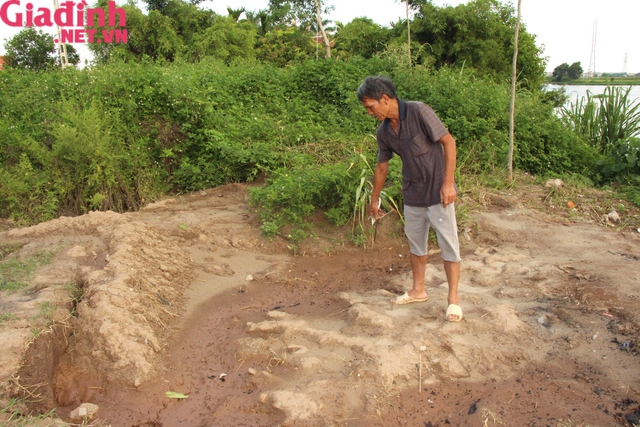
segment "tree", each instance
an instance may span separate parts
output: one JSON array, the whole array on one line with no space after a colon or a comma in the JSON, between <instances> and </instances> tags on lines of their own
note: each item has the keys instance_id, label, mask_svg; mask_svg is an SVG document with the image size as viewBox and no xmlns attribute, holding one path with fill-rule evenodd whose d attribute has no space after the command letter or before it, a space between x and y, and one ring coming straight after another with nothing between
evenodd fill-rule
<instances>
[{"instance_id":1,"label":"tree","mask_svg":"<svg viewBox=\"0 0 640 427\"><path fill-rule=\"evenodd\" d=\"M137 7L131 3L121 6L126 12L127 20L128 40L126 44L104 43L89 43L89 48L98 62L105 62L112 58L117 58L128 61L133 60L139 60L146 56L154 60L173 61L182 51L182 40L173 28L173 20L156 10L152 10L146 15ZM98 29L97 38L99 38L103 28L97 26L92 29Z\"/></svg>"},{"instance_id":2,"label":"tree","mask_svg":"<svg viewBox=\"0 0 640 427\"><path fill-rule=\"evenodd\" d=\"M236 22L238 21L241 14L245 12L246 12L246 8L242 7L238 9L234 9L230 7L227 7L228 15L231 18Z\"/></svg>"},{"instance_id":3,"label":"tree","mask_svg":"<svg viewBox=\"0 0 640 427\"><path fill-rule=\"evenodd\" d=\"M561 82L568 77L569 73L570 67L568 63L563 63L558 66L554 69L552 73L554 83L555 82Z\"/></svg>"},{"instance_id":4,"label":"tree","mask_svg":"<svg viewBox=\"0 0 640 427\"><path fill-rule=\"evenodd\" d=\"M80 61L80 57L77 51L73 45L67 44L66 45L68 63L73 65L77 65ZM56 58L56 62L59 66L59 58Z\"/></svg>"},{"instance_id":5,"label":"tree","mask_svg":"<svg viewBox=\"0 0 640 427\"><path fill-rule=\"evenodd\" d=\"M190 46L188 53L191 60L198 61L207 56L221 59L228 63L235 59L251 59L255 57L255 51L254 47L257 34L256 28L251 23L245 20L236 23L233 17L223 17L219 16L215 21L213 25L194 37L192 46Z\"/></svg>"},{"instance_id":6,"label":"tree","mask_svg":"<svg viewBox=\"0 0 640 427\"><path fill-rule=\"evenodd\" d=\"M290 6L286 5L279 7L274 9L271 5L269 9L263 9L256 12L246 11L247 19L255 25L260 36L264 36L273 29L278 27L285 28L286 26L284 23L287 15L289 14Z\"/></svg>"},{"instance_id":7,"label":"tree","mask_svg":"<svg viewBox=\"0 0 640 427\"><path fill-rule=\"evenodd\" d=\"M56 46L55 47L53 36L45 33L41 30L36 31L33 27L27 27L11 39L5 43L5 48L7 52L5 56L6 66L16 68L35 70L43 70L55 66L60 66L60 60ZM81 60L75 48L69 44L65 44L67 51L68 60L69 64L77 65Z\"/></svg>"},{"instance_id":8,"label":"tree","mask_svg":"<svg viewBox=\"0 0 640 427\"><path fill-rule=\"evenodd\" d=\"M284 22L288 24L297 24L300 28L312 30L317 30L321 33L325 50L326 57L331 57L331 43L328 37L322 15L331 11L334 7L327 7L324 0L269 0L269 8L275 11L281 11L288 6L288 12L284 17Z\"/></svg>"},{"instance_id":9,"label":"tree","mask_svg":"<svg viewBox=\"0 0 640 427\"><path fill-rule=\"evenodd\" d=\"M282 66L290 65L296 62L311 58L314 54L316 50L315 44L309 36L307 32L295 27L281 29L277 28L270 31L264 36L260 38L256 44L256 56L258 60L267 61Z\"/></svg>"},{"instance_id":10,"label":"tree","mask_svg":"<svg viewBox=\"0 0 640 427\"><path fill-rule=\"evenodd\" d=\"M45 33L41 30L36 31L34 27L28 27L21 31L12 38L6 42L4 46L6 50L5 60L8 67L35 70L43 70L55 66L56 62L56 50L52 36Z\"/></svg>"},{"instance_id":11,"label":"tree","mask_svg":"<svg viewBox=\"0 0 640 427\"><path fill-rule=\"evenodd\" d=\"M435 67L453 66L477 69L482 75L491 75L500 80L508 80L511 76L514 41L513 36L517 22L512 5L502 5L498 0L473 0L457 6L438 7L429 2L415 2L420 4L420 11L416 13L412 28L412 40L417 40L421 45L426 45L435 59ZM544 82L545 61L540 50L535 43L535 37L522 26L520 30L517 67L519 81L525 87L539 89Z\"/></svg>"},{"instance_id":12,"label":"tree","mask_svg":"<svg viewBox=\"0 0 640 427\"><path fill-rule=\"evenodd\" d=\"M396 0L396 2L405 3L406 9L406 20L407 46L407 64L410 68L413 63L413 58L411 38L411 22L409 18L409 10L419 10L421 6L431 0Z\"/></svg>"},{"instance_id":13,"label":"tree","mask_svg":"<svg viewBox=\"0 0 640 427\"><path fill-rule=\"evenodd\" d=\"M581 77L583 73L583 70L580 62L576 62L570 65L566 63L561 64L555 68L552 74L554 82L561 82L565 80L575 80Z\"/></svg>"},{"instance_id":14,"label":"tree","mask_svg":"<svg viewBox=\"0 0 640 427\"><path fill-rule=\"evenodd\" d=\"M208 28L212 26L219 15L212 11L200 9L191 2L185 2L181 0L171 0L164 10L163 14L171 20L171 26L182 40L183 46L191 46L196 35L200 34Z\"/></svg>"},{"instance_id":15,"label":"tree","mask_svg":"<svg viewBox=\"0 0 640 427\"><path fill-rule=\"evenodd\" d=\"M578 60L578 62L574 62L569 68L568 73L568 77L573 80L575 80L581 77L583 73L583 67L582 69L581 64Z\"/></svg>"},{"instance_id":16,"label":"tree","mask_svg":"<svg viewBox=\"0 0 640 427\"><path fill-rule=\"evenodd\" d=\"M147 10L150 12L156 10L160 12L160 13L164 13L164 11L167 7L169 4L170 0L144 0L144 1L147 5Z\"/></svg>"},{"instance_id":17,"label":"tree","mask_svg":"<svg viewBox=\"0 0 640 427\"><path fill-rule=\"evenodd\" d=\"M582 69L582 65L580 65L580 60L570 65L566 62L559 65L554 69L552 74L554 82L561 82L567 80L576 80L582 77L583 70Z\"/></svg>"},{"instance_id":18,"label":"tree","mask_svg":"<svg viewBox=\"0 0 640 427\"><path fill-rule=\"evenodd\" d=\"M384 51L391 36L391 31L375 23L369 18L362 17L356 18L347 24L337 23L338 29L335 36L335 50L340 57L347 59L356 56L361 56L365 58L369 58L379 52Z\"/></svg>"}]
</instances>

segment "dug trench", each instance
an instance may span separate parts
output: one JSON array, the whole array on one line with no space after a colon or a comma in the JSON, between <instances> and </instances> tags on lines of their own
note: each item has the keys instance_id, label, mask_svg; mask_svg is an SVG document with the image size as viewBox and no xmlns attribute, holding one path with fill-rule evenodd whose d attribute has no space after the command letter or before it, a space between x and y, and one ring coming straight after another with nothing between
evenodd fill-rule
<instances>
[{"instance_id":1,"label":"dug trench","mask_svg":"<svg viewBox=\"0 0 640 427\"><path fill-rule=\"evenodd\" d=\"M317 216L311 237L291 253L290 241L264 239L259 233L256 211L246 203L246 186L232 185L157 202L134 214L95 213L75 218L63 218L29 228L2 232L1 242L22 242L20 253L49 245L56 253L53 263L38 270L33 281L36 288L29 301L19 292L3 297L3 310L15 315L0 325L1 337L15 337L3 347L3 395L24 397L32 410L43 412L53 408L63 420L81 403L94 403L100 408L90 422L94 425L131 426L394 426L632 426L640 415L639 365L640 305L640 239L631 232L611 230L585 221L570 223L523 206L520 195L503 193L473 219L474 226L462 232L463 258L460 290L464 319L458 323L445 322L447 286L437 246L433 245L427 270L428 302L396 307L391 300L410 286L411 268L398 217L386 216L365 248L351 246L347 230L335 230ZM58 306L52 321L34 338L27 333L34 308L47 298ZM70 282L82 284L75 306L59 290ZM167 392L180 393L184 398L168 398Z\"/></svg>"}]
</instances>

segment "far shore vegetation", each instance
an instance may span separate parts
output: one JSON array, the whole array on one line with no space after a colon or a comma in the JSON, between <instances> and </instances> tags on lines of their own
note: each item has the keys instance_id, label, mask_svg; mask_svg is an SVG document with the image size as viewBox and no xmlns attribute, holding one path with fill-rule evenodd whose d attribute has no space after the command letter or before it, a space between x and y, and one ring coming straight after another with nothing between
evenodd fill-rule
<instances>
[{"instance_id":1,"label":"far shore vegetation","mask_svg":"<svg viewBox=\"0 0 640 427\"><path fill-rule=\"evenodd\" d=\"M578 79L559 82L555 82L551 81L552 84L565 85L575 85L614 86L640 85L640 75L618 76L611 76L605 74L601 76L591 77L582 77Z\"/></svg>"},{"instance_id":2,"label":"far shore vegetation","mask_svg":"<svg viewBox=\"0 0 640 427\"><path fill-rule=\"evenodd\" d=\"M548 83L563 85L635 85L640 84L640 73L635 74L631 74L623 72L617 73L598 73L594 76L586 76L582 67L581 62L577 61L570 65L566 63L558 65L547 79Z\"/></svg>"}]
</instances>

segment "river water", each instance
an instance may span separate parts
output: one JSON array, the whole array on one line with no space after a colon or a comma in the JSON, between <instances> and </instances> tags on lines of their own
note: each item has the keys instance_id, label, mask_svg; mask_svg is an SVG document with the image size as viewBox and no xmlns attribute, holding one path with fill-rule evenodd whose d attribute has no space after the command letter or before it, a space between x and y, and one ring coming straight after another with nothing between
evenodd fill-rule
<instances>
[{"instance_id":1,"label":"river water","mask_svg":"<svg viewBox=\"0 0 640 427\"><path fill-rule=\"evenodd\" d=\"M592 95L603 94L607 86L603 85L558 85L550 84L546 86L547 91L555 89L564 88L567 94L570 98L568 102L575 102L578 98L586 97L587 91L589 91ZM636 102L640 102L640 85L631 86L631 90L629 95L630 99ZM619 86L626 89L630 86Z\"/></svg>"}]
</instances>

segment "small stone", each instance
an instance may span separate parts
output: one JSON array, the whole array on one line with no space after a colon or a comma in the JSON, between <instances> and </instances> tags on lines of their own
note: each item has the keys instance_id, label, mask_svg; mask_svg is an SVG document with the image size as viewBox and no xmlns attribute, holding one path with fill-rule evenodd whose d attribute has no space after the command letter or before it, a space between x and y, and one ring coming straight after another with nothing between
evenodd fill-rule
<instances>
[{"instance_id":1,"label":"small stone","mask_svg":"<svg viewBox=\"0 0 640 427\"><path fill-rule=\"evenodd\" d=\"M84 257L88 256L85 246L77 245L71 248L67 251L67 255L71 257L76 258Z\"/></svg>"},{"instance_id":2,"label":"small stone","mask_svg":"<svg viewBox=\"0 0 640 427\"><path fill-rule=\"evenodd\" d=\"M255 376L257 373L257 371L253 368L249 368L248 371L249 374Z\"/></svg>"},{"instance_id":3,"label":"small stone","mask_svg":"<svg viewBox=\"0 0 640 427\"><path fill-rule=\"evenodd\" d=\"M607 216L610 221L614 222L618 222L620 221L620 217L618 213L614 210L612 210Z\"/></svg>"},{"instance_id":4,"label":"small stone","mask_svg":"<svg viewBox=\"0 0 640 427\"><path fill-rule=\"evenodd\" d=\"M254 280L254 277L250 274L248 275L247 276L245 280L248 282L250 282Z\"/></svg>"},{"instance_id":5,"label":"small stone","mask_svg":"<svg viewBox=\"0 0 640 427\"><path fill-rule=\"evenodd\" d=\"M628 423L633 426L636 426L640 424L640 418L634 413L629 413L625 415L625 418Z\"/></svg>"},{"instance_id":6,"label":"small stone","mask_svg":"<svg viewBox=\"0 0 640 427\"><path fill-rule=\"evenodd\" d=\"M99 406L91 403L83 403L77 408L70 412L69 417L73 420L78 421L82 421L86 419L92 419L94 415L99 411Z\"/></svg>"},{"instance_id":7,"label":"small stone","mask_svg":"<svg viewBox=\"0 0 640 427\"><path fill-rule=\"evenodd\" d=\"M567 204L567 208L569 208L570 209L575 207L576 206L574 202L570 201L568 201Z\"/></svg>"},{"instance_id":8,"label":"small stone","mask_svg":"<svg viewBox=\"0 0 640 427\"><path fill-rule=\"evenodd\" d=\"M563 181L560 179L550 179L545 183L545 187L550 188L552 187L559 188L563 186Z\"/></svg>"}]
</instances>

